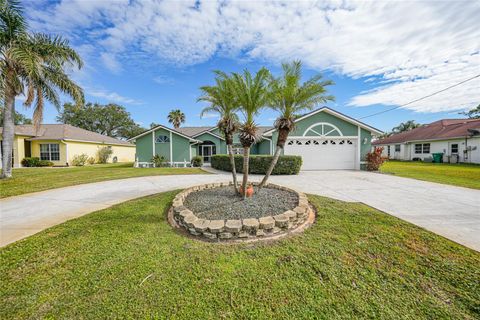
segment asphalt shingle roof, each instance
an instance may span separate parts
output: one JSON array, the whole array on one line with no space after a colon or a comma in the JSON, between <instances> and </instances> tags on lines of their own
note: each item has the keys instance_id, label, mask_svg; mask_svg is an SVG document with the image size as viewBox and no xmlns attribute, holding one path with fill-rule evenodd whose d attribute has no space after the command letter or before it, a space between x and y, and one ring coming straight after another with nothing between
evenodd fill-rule
<instances>
[{"instance_id":1,"label":"asphalt shingle roof","mask_svg":"<svg viewBox=\"0 0 480 320\"><path fill-rule=\"evenodd\" d=\"M66 124L43 124L39 126L38 131L36 131L34 125L16 125L14 130L16 135L32 136L27 140L73 140L95 142L109 144L116 144L120 145L133 146L131 143L111 137L90 131ZM0 127L0 135L3 131L3 127Z\"/></svg>"},{"instance_id":2,"label":"asphalt shingle roof","mask_svg":"<svg viewBox=\"0 0 480 320\"><path fill-rule=\"evenodd\" d=\"M476 129L476 130L480 129L480 119L443 119L406 132L399 133L380 140L374 141L373 144L377 145L397 143L402 143L410 141L433 140L437 140L461 137L471 136L472 132L468 130Z\"/></svg>"}]
</instances>

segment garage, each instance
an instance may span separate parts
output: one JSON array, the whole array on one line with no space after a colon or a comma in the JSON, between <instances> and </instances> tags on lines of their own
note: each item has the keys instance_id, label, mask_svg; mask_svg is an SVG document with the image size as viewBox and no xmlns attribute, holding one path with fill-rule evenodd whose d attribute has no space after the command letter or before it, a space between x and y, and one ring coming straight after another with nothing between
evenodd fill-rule
<instances>
[{"instance_id":1,"label":"garage","mask_svg":"<svg viewBox=\"0 0 480 320\"><path fill-rule=\"evenodd\" d=\"M357 139L353 138L306 137L300 137L296 138L292 138L287 140L284 151L284 155L298 155L302 157L303 161L302 170L330 170L334 169L343 170L356 168Z\"/></svg>"}]
</instances>

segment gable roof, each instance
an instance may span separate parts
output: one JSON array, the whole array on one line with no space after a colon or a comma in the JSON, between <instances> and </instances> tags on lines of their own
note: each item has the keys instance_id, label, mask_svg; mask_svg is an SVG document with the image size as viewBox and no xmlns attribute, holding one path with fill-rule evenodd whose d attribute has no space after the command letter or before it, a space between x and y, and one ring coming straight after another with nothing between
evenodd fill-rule
<instances>
[{"instance_id":1,"label":"gable roof","mask_svg":"<svg viewBox=\"0 0 480 320\"><path fill-rule=\"evenodd\" d=\"M65 140L101 143L104 144L112 144L130 146L135 146L128 142L87 130L66 124L43 124L39 126L38 131L35 129L34 125L16 125L14 129L15 135L20 135L31 136L26 141L51 140ZM0 126L0 135L4 129Z\"/></svg>"},{"instance_id":2,"label":"gable roof","mask_svg":"<svg viewBox=\"0 0 480 320\"><path fill-rule=\"evenodd\" d=\"M405 132L399 133L383 139L375 141L371 144L376 145L396 143L402 143L411 141L430 140L439 140L457 138L463 138L468 136L472 136L474 131L480 131L480 119L443 119Z\"/></svg>"},{"instance_id":3,"label":"gable roof","mask_svg":"<svg viewBox=\"0 0 480 320\"><path fill-rule=\"evenodd\" d=\"M190 140L190 141L194 142L198 142L199 140L194 139L191 137L178 131L167 127L162 125L158 125L136 136L129 139L127 140L130 141L131 141L143 136L144 136L152 132L157 130L157 129L161 128L168 131L173 133Z\"/></svg>"},{"instance_id":4,"label":"gable roof","mask_svg":"<svg viewBox=\"0 0 480 320\"><path fill-rule=\"evenodd\" d=\"M356 125L360 127L373 133L380 134L384 133L382 131L364 123L344 114L332 109L325 106L320 108L301 116L294 121L297 122L314 115L320 112L326 112L339 118L343 120ZM277 129L273 128L269 130L264 132L263 134L269 136Z\"/></svg>"},{"instance_id":5,"label":"gable roof","mask_svg":"<svg viewBox=\"0 0 480 320\"><path fill-rule=\"evenodd\" d=\"M198 127L181 127L175 130L187 136L193 137L198 135L201 133L214 129L215 127L200 126Z\"/></svg>"}]
</instances>

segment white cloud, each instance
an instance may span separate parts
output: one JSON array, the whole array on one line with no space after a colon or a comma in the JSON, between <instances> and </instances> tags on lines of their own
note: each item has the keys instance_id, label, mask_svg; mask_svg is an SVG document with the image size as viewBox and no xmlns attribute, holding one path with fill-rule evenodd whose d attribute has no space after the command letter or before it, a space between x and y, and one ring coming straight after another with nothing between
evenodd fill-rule
<instances>
[{"instance_id":1,"label":"white cloud","mask_svg":"<svg viewBox=\"0 0 480 320\"><path fill-rule=\"evenodd\" d=\"M173 78L165 76L160 75L153 78L154 83L155 82L162 85L165 84L173 84L175 82Z\"/></svg>"},{"instance_id":2,"label":"white cloud","mask_svg":"<svg viewBox=\"0 0 480 320\"><path fill-rule=\"evenodd\" d=\"M219 118L219 115L214 113L207 113L202 116L199 114L198 116L205 119L214 119Z\"/></svg>"},{"instance_id":3,"label":"white cloud","mask_svg":"<svg viewBox=\"0 0 480 320\"><path fill-rule=\"evenodd\" d=\"M480 3L476 1L387 1L328 1L320 2L298 1L293 2L213 1L200 2L190 1L91 1L71 0L49 5L29 13L36 28L52 31L64 31L77 42L90 42L100 51L97 55L108 68L118 73L123 62L136 61L146 56L163 64L191 65L207 61L216 55L238 58L257 59L275 63L288 59L301 58L308 67L318 70L329 70L355 78L365 78L373 89L352 98L350 106L364 106L374 104L399 105L467 78L470 74L480 73L479 53L480 49ZM476 80L442 94L407 107L415 111L432 112L456 109L476 105L480 99L479 85Z\"/></svg>"},{"instance_id":4,"label":"white cloud","mask_svg":"<svg viewBox=\"0 0 480 320\"><path fill-rule=\"evenodd\" d=\"M109 91L103 89L93 88L85 88L86 94L99 98L101 98L105 100L107 100L107 102L114 102L122 104L126 104L139 105L143 103L142 101L123 96L115 92Z\"/></svg>"}]
</instances>

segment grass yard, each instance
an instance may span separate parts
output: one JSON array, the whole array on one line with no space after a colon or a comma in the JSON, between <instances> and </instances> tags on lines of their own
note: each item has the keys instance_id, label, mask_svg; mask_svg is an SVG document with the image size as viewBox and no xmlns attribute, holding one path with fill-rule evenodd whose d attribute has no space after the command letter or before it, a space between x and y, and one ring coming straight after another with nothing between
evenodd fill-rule
<instances>
[{"instance_id":1,"label":"grass yard","mask_svg":"<svg viewBox=\"0 0 480 320\"><path fill-rule=\"evenodd\" d=\"M446 184L470 188L476 189L480 189L480 165L470 164L442 164L418 162L387 161L381 168L380 171L382 172L410 178Z\"/></svg>"},{"instance_id":2,"label":"grass yard","mask_svg":"<svg viewBox=\"0 0 480 320\"><path fill-rule=\"evenodd\" d=\"M317 222L303 234L271 243L221 245L193 240L174 232L166 221L166 210L176 192L168 192L131 201L72 220L6 247L0 250L0 319L27 318L168 318L191 319L234 318L240 319L361 318L395 319L478 319L480 315L480 254L429 232L363 205L348 203L315 196L310 198L319 210Z\"/></svg>"},{"instance_id":3,"label":"grass yard","mask_svg":"<svg viewBox=\"0 0 480 320\"><path fill-rule=\"evenodd\" d=\"M134 168L132 163L118 163L116 164L108 164L79 167L51 168L29 168L13 169L13 179L4 180L0 180L0 198L1 198L50 189L80 184L133 177L163 175L192 174L205 174L208 173L198 168Z\"/></svg>"}]
</instances>

